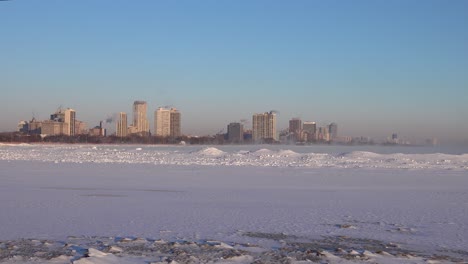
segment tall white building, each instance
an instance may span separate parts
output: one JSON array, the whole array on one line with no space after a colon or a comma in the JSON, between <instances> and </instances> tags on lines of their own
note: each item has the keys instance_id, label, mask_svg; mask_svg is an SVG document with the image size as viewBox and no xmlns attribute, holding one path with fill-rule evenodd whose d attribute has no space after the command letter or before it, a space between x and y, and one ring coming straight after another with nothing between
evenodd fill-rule
<instances>
[{"instance_id":1,"label":"tall white building","mask_svg":"<svg viewBox=\"0 0 468 264\"><path fill-rule=\"evenodd\" d=\"M65 135L74 136L76 131L75 128L76 114L75 110L68 108L64 113L64 124L65 122L64 129L65 130L64 133Z\"/></svg>"},{"instance_id":2,"label":"tall white building","mask_svg":"<svg viewBox=\"0 0 468 264\"><path fill-rule=\"evenodd\" d=\"M116 125L116 133L117 137L126 137L128 133L127 128L127 114L123 112L120 112L118 116L118 119Z\"/></svg>"},{"instance_id":3,"label":"tall white building","mask_svg":"<svg viewBox=\"0 0 468 264\"><path fill-rule=\"evenodd\" d=\"M154 126L155 135L165 137L170 136L170 120L171 122L170 113L170 109L168 109L160 107L155 111L155 115Z\"/></svg>"},{"instance_id":4,"label":"tall white building","mask_svg":"<svg viewBox=\"0 0 468 264\"><path fill-rule=\"evenodd\" d=\"M174 138L181 136L181 115L178 110L174 108L169 108L171 109L160 107L155 111L154 120L154 131L157 136L168 137L168 136Z\"/></svg>"},{"instance_id":5,"label":"tall white building","mask_svg":"<svg viewBox=\"0 0 468 264\"><path fill-rule=\"evenodd\" d=\"M276 113L272 111L271 112L267 112L259 114L253 114L252 131L252 137L254 142L258 142L266 140L272 140L277 141L278 139L276 128Z\"/></svg>"},{"instance_id":6,"label":"tall white building","mask_svg":"<svg viewBox=\"0 0 468 264\"><path fill-rule=\"evenodd\" d=\"M135 101L133 105L133 127L135 127L136 133L140 133L142 134L149 133L149 123L147 117L147 103L144 101Z\"/></svg>"}]
</instances>

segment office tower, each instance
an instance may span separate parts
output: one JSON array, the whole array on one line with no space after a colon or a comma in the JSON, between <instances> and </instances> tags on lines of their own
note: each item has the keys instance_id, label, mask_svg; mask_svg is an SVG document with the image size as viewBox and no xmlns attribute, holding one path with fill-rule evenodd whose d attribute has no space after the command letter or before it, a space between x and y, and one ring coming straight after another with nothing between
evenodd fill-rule
<instances>
[{"instance_id":1,"label":"office tower","mask_svg":"<svg viewBox=\"0 0 468 264\"><path fill-rule=\"evenodd\" d=\"M240 123L231 123L227 126L228 136L228 141L232 143L239 143L243 142L243 133L244 133L243 129L243 125Z\"/></svg>"},{"instance_id":2,"label":"office tower","mask_svg":"<svg viewBox=\"0 0 468 264\"><path fill-rule=\"evenodd\" d=\"M181 113L175 108L171 108L170 113L170 135L172 138L176 138L181 136Z\"/></svg>"},{"instance_id":3,"label":"office tower","mask_svg":"<svg viewBox=\"0 0 468 264\"><path fill-rule=\"evenodd\" d=\"M297 118L292 118L294 119L289 120L289 132L292 133L296 133L300 132L303 128L303 125L301 120Z\"/></svg>"},{"instance_id":4,"label":"office tower","mask_svg":"<svg viewBox=\"0 0 468 264\"><path fill-rule=\"evenodd\" d=\"M253 117L252 127L253 131L253 138L254 142L259 142L265 140L265 139L277 141L276 124L276 113L272 111L271 112L267 112L260 114L254 114Z\"/></svg>"},{"instance_id":5,"label":"office tower","mask_svg":"<svg viewBox=\"0 0 468 264\"><path fill-rule=\"evenodd\" d=\"M171 109L160 107L155 113L155 118L154 122L155 126L155 135L159 136L175 138L181 136L181 113L175 108L169 108Z\"/></svg>"},{"instance_id":6,"label":"office tower","mask_svg":"<svg viewBox=\"0 0 468 264\"><path fill-rule=\"evenodd\" d=\"M289 120L289 133L293 136L295 140L300 141L302 140L301 133L302 135L302 125L303 127L302 120L301 120L297 118L292 118L294 119Z\"/></svg>"},{"instance_id":7,"label":"office tower","mask_svg":"<svg viewBox=\"0 0 468 264\"><path fill-rule=\"evenodd\" d=\"M123 112L120 112L118 115L118 119L116 125L116 133L117 137L126 137L127 135L127 114Z\"/></svg>"},{"instance_id":8,"label":"office tower","mask_svg":"<svg viewBox=\"0 0 468 264\"><path fill-rule=\"evenodd\" d=\"M316 124L315 122L304 122L303 125L303 130L305 133L306 138L307 136L307 141L312 141L316 140L317 129Z\"/></svg>"},{"instance_id":9,"label":"office tower","mask_svg":"<svg viewBox=\"0 0 468 264\"><path fill-rule=\"evenodd\" d=\"M317 140L322 141L326 141L326 142L330 141L329 125L324 127L319 127L318 130L317 136Z\"/></svg>"},{"instance_id":10,"label":"office tower","mask_svg":"<svg viewBox=\"0 0 468 264\"><path fill-rule=\"evenodd\" d=\"M333 140L338 138L338 125L335 123L331 123L328 127L328 132L330 135L330 140Z\"/></svg>"},{"instance_id":11,"label":"office tower","mask_svg":"<svg viewBox=\"0 0 468 264\"><path fill-rule=\"evenodd\" d=\"M63 134L71 136L74 136L75 134L75 128L76 114L75 110L68 108L64 113L64 121L65 125L64 126L64 130L65 130Z\"/></svg>"},{"instance_id":12,"label":"office tower","mask_svg":"<svg viewBox=\"0 0 468 264\"><path fill-rule=\"evenodd\" d=\"M135 101L133 107L133 122L132 126L136 128L136 133L144 134L149 133L149 123L147 119L147 103L144 101Z\"/></svg>"},{"instance_id":13,"label":"office tower","mask_svg":"<svg viewBox=\"0 0 468 264\"><path fill-rule=\"evenodd\" d=\"M154 126L155 135L165 137L170 136L171 120L171 111L172 110L161 107L155 111L155 115Z\"/></svg>"},{"instance_id":14,"label":"office tower","mask_svg":"<svg viewBox=\"0 0 468 264\"><path fill-rule=\"evenodd\" d=\"M316 122L304 122L303 125L303 130L308 133L315 134L316 132Z\"/></svg>"}]
</instances>

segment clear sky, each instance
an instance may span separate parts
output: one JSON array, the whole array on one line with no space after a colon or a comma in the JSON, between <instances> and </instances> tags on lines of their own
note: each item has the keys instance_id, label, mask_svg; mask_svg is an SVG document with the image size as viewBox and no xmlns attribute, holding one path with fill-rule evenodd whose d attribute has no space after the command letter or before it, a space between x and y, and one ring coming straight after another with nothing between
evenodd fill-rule
<instances>
[{"instance_id":1,"label":"clear sky","mask_svg":"<svg viewBox=\"0 0 468 264\"><path fill-rule=\"evenodd\" d=\"M226 127L229 122L252 118L252 113L279 110L278 129L286 128L289 118L296 117L321 124L338 122L340 135L386 137L395 132L406 139L436 137L445 142L468 142L468 0L439 1L423 0L322 1L306 0L284 1L266 0L140 1L102 0L65 1L61 0L13 0L0 2L0 131L14 131L19 120L29 120L34 112L37 119L45 119L60 106L75 108L78 118L93 126L108 116L121 111L131 114L133 100L147 100L149 108L148 114L152 126L153 112L157 107L171 105L182 111L182 132L188 134L213 134Z\"/></svg>"}]
</instances>

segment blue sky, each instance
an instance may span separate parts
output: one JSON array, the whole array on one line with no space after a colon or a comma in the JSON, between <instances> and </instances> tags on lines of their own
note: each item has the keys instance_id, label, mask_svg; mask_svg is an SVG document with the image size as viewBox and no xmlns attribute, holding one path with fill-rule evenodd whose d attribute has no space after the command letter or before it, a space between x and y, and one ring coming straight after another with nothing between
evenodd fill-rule
<instances>
[{"instance_id":1,"label":"blue sky","mask_svg":"<svg viewBox=\"0 0 468 264\"><path fill-rule=\"evenodd\" d=\"M468 1L259 1L156 1L82 0L78 1L44 0L38 1L14 0L0 3L0 131L14 130L19 120L30 119L33 113L40 119L45 119L59 106L75 108L78 118L93 126L109 115L122 111L130 113L133 100L146 100L149 105L148 116L152 119L154 110L160 106L172 105L180 109L183 116L183 132L189 134L213 134L226 127L229 122L250 119L253 113L278 109L279 129L287 127L287 122L292 116L320 123L337 122L340 135L385 137L394 132L409 139L435 137L448 142L468 141Z\"/></svg>"}]
</instances>

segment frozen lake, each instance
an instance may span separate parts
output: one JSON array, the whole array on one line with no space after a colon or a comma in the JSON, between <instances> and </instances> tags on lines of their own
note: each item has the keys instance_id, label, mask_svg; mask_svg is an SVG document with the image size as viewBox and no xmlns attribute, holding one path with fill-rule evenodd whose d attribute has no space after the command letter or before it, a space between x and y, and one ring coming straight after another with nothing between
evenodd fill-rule
<instances>
[{"instance_id":1,"label":"frozen lake","mask_svg":"<svg viewBox=\"0 0 468 264\"><path fill-rule=\"evenodd\" d=\"M365 250L377 241L416 252L426 257L435 254L468 260L468 157L461 149L441 153L434 148L313 146L237 146L211 147L189 146L185 147L60 145L56 146L12 146L2 145L0 151L0 240L41 239L64 241L72 237L122 237L172 241L194 241L215 240L232 245L249 243L265 249L279 248L295 241L317 241L324 238L351 238L371 242L350 246L347 250ZM245 258L244 263L250 263L253 259ZM2 261L13 261L7 257Z\"/></svg>"}]
</instances>

